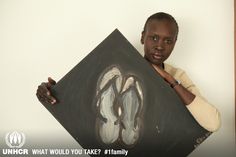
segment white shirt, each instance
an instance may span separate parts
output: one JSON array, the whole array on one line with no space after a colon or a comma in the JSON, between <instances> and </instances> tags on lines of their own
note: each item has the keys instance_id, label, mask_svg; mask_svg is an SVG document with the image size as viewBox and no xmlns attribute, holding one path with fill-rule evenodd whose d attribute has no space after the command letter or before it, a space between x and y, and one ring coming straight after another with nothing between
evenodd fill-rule
<instances>
[{"instance_id":1,"label":"white shirt","mask_svg":"<svg viewBox=\"0 0 236 157\"><path fill-rule=\"evenodd\" d=\"M188 90L195 95L195 97L193 101L188 105L186 106L187 108L191 113L195 119L202 127L211 132L217 131L220 127L221 124L220 115L219 111L204 98L201 95L199 91L195 85L189 78L187 75L182 69L176 68L168 64L164 64L164 70L174 77L176 80L180 81L180 82L184 88L185 87Z\"/></svg>"}]
</instances>

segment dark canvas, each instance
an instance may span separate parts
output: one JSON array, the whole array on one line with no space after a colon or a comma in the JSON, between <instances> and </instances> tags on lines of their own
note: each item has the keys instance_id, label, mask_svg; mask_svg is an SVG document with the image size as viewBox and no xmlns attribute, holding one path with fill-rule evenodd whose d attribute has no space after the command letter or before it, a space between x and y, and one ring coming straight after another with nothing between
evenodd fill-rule
<instances>
[{"instance_id":1,"label":"dark canvas","mask_svg":"<svg viewBox=\"0 0 236 157\"><path fill-rule=\"evenodd\" d=\"M43 104L51 113L82 147L87 149L92 148L102 148L125 149L129 150L128 156L149 156L174 156L178 157L187 156L200 143L210 134L197 123L176 94L155 71L149 64L125 38L117 29L99 45L86 57L58 82L52 89L53 94L60 102L55 105ZM119 94L119 90L115 90L114 95L118 98L111 102L118 102L118 104L127 104L128 107L130 101L135 105L137 105L135 113L139 113L140 131L138 139L133 145L128 145L122 144L118 138L116 142L109 144L105 144L98 136L97 127L101 124L109 121L104 120L98 110L96 105L103 105L100 98L102 94L99 95L98 87L101 82L102 77L106 70L114 66L119 68L123 77L127 79L130 75L137 80L144 95L140 97L137 89L131 90L130 94L136 101L130 100L129 94L125 95ZM109 83L115 88L116 84L115 77L103 87L109 87ZM103 103L107 105L112 96L111 96ZM114 123L109 123L109 126L118 126ZM118 127L122 129L123 123ZM124 109L121 113L125 115ZM138 125L135 118L135 125ZM140 103L143 107L139 107ZM123 137L126 137L125 132ZM137 115L134 117L138 119ZM127 129L128 124L125 128Z\"/></svg>"}]
</instances>

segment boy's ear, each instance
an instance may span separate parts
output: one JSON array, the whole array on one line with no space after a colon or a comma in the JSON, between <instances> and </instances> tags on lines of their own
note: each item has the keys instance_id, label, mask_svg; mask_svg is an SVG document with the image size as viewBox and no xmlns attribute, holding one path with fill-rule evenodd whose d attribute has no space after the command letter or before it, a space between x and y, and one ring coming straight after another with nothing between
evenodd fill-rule
<instances>
[{"instance_id":1,"label":"boy's ear","mask_svg":"<svg viewBox=\"0 0 236 157\"><path fill-rule=\"evenodd\" d=\"M144 45L144 31L142 31L141 36L141 41L140 39L142 45L143 43Z\"/></svg>"}]
</instances>

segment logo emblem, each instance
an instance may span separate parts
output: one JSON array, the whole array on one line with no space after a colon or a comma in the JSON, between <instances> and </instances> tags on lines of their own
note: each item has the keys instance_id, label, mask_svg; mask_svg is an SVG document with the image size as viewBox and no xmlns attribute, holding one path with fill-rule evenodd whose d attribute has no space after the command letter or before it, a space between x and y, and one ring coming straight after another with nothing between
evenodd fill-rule
<instances>
[{"instance_id":1,"label":"logo emblem","mask_svg":"<svg viewBox=\"0 0 236 157\"><path fill-rule=\"evenodd\" d=\"M24 133L19 133L15 131L11 133L7 133L5 137L5 141L7 145L11 148L20 148L24 145L25 141L25 137Z\"/></svg>"}]
</instances>

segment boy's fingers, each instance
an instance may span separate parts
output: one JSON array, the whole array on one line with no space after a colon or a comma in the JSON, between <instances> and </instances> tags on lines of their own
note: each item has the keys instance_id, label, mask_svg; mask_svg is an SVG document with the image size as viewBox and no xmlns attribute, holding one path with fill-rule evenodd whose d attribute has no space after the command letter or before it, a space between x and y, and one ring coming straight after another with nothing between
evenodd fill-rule
<instances>
[{"instance_id":1,"label":"boy's fingers","mask_svg":"<svg viewBox=\"0 0 236 157\"><path fill-rule=\"evenodd\" d=\"M57 84L55 83L57 82L50 77L48 77L48 80L49 84L53 85Z\"/></svg>"}]
</instances>

